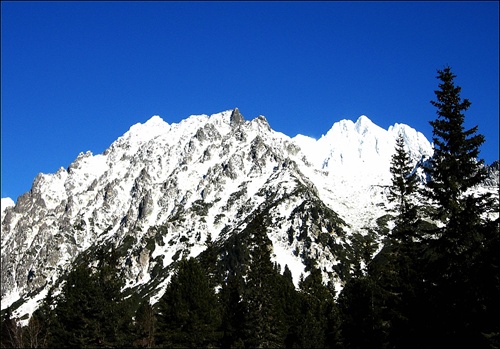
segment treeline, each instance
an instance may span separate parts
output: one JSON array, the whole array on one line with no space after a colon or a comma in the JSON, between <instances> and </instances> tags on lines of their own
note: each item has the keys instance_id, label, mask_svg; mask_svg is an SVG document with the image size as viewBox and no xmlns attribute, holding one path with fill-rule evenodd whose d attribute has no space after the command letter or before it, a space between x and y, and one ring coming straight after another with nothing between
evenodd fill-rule
<instances>
[{"instance_id":1,"label":"treeline","mask_svg":"<svg viewBox=\"0 0 500 349\"><path fill-rule=\"evenodd\" d=\"M139 299L133 296L127 298L120 291L124 285L114 250L101 249L97 265L92 266L92 259L85 256L70 273L58 296L49 295L31 317L27 326L21 327L8 316L2 323L2 347L55 348L96 347L227 348L275 348L279 347L300 348L318 348L329 347L331 343L340 343L340 316L333 287L324 285L320 271L314 268L307 277L300 280L298 290L293 284L291 271L286 266L282 273L279 266L271 262L271 241L265 236L265 227L254 227L250 245L240 244L236 240L233 252L227 254L225 259L213 264L216 248L211 245L199 260L193 258L180 260L162 297L153 307L147 299ZM218 265L232 265L225 275L215 274Z\"/></svg>"},{"instance_id":2,"label":"treeline","mask_svg":"<svg viewBox=\"0 0 500 349\"><path fill-rule=\"evenodd\" d=\"M28 325L21 328L8 312L2 319L2 347L48 347L53 348L88 347L235 348L500 348L500 241L499 220L488 219L490 213L499 211L498 203L488 194L470 191L486 177L482 161L478 161L479 149L484 140L476 128L464 129L464 113L471 103L460 98L460 87L454 85L455 74L447 67L438 71L439 89L435 91L436 101L431 102L437 109L437 119L430 122L433 128L434 156L424 170L429 180L424 188L419 185L404 145L403 134L398 139L391 163L392 183L389 189L394 227L385 233L382 248L369 262L364 270L347 276L341 294L336 294L331 282L325 284L320 270L313 266L306 277L301 277L298 289L294 286L291 273L286 265L283 270L271 261L272 244L267 236L263 217L257 217L246 229L247 240L241 241L239 236L231 237L229 250L224 254L209 240L205 251L196 259L183 259L177 264L165 292L155 304L136 295L125 295L120 292L124 285L114 250L102 249L95 258L84 256L70 273L58 295L49 294L30 319Z\"/></svg>"}]
</instances>

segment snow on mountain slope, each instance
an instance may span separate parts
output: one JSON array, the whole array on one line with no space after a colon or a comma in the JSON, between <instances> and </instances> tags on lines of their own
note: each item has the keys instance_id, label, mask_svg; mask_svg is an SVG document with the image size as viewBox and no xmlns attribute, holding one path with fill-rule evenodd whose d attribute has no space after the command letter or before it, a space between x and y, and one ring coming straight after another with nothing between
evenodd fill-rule
<instances>
[{"instance_id":1,"label":"snow on mountain slope","mask_svg":"<svg viewBox=\"0 0 500 349\"><path fill-rule=\"evenodd\" d=\"M386 193L384 187L390 184L391 176L389 169L391 158L394 153L396 140L399 134L403 135L407 152L415 165L422 158L432 157L433 150L431 145L423 134L404 124L396 124L385 130L371 122L369 118L363 115L355 122L348 120L342 120L335 123L329 131L318 140L309 137L298 135L292 139L302 150L306 158L313 166L314 171L307 172L310 178L318 188L322 199L356 229L360 230L382 214L387 209L386 202Z\"/></svg>"},{"instance_id":2,"label":"snow on mountain slope","mask_svg":"<svg viewBox=\"0 0 500 349\"><path fill-rule=\"evenodd\" d=\"M361 174L366 177L376 174L388 174L387 164L394 152L395 140L401 132L402 133L411 158L416 162L423 156L431 156L433 152L431 145L423 135L405 124L396 124L385 130L374 124L364 115L359 117L355 123L350 120L343 120L335 123L329 131L318 140L297 134L293 139L302 149L308 160L318 169L326 170L339 175L346 175Z\"/></svg>"},{"instance_id":3,"label":"snow on mountain slope","mask_svg":"<svg viewBox=\"0 0 500 349\"><path fill-rule=\"evenodd\" d=\"M1 205L0 203L1 209L1 220L3 220L5 210L9 207L11 207L15 206L15 204L13 200L9 197L5 198L1 198Z\"/></svg>"},{"instance_id":4,"label":"snow on mountain slope","mask_svg":"<svg viewBox=\"0 0 500 349\"><path fill-rule=\"evenodd\" d=\"M168 267L182 256L196 256L203 251L208 237L221 242L240 232L258 216L265 216L268 223L267 234L273 245L273 260L282 266L289 265L295 284L311 260L316 260L326 275L340 282L342 263L338 258L337 252L349 243L350 233L363 233L387 210L386 187L390 182L390 159L394 151L396 137L401 133L414 163L432 154L432 147L422 134L406 125L397 124L385 130L372 123L365 115L354 122L345 120L335 123L329 131L318 140L299 135L293 138L272 130L264 116L248 121L235 109L211 115L193 115L177 123L169 124L156 115L144 123L134 125L102 154L81 153L67 169L62 168L53 174L38 174L30 191L20 197L15 205L2 198L1 293L3 310L23 297L26 301L16 310L17 314L30 313L38 300L70 267L71 262L82 252L110 242L121 250L123 267L127 270L127 288L155 290L154 299L158 299L168 280Z\"/></svg>"}]
</instances>

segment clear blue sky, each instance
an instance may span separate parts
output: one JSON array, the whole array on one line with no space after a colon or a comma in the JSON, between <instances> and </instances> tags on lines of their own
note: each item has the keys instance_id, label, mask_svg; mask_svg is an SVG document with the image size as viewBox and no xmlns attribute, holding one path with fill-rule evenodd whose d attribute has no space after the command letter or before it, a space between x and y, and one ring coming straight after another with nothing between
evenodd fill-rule
<instances>
[{"instance_id":1,"label":"clear blue sky","mask_svg":"<svg viewBox=\"0 0 500 349\"><path fill-rule=\"evenodd\" d=\"M435 108L430 104L438 84L436 71L449 65L457 76L456 83L462 87L462 98L468 98L472 104L466 114L466 127L477 126L486 139L480 156L490 163L499 158L499 2L104 2L17 2L1 1L1 196L14 198L29 190L38 172L51 173L70 164L80 152L90 150L95 154L101 153L133 124L147 121L152 115L159 115L169 123L178 122L191 114L210 114L237 107L248 120L264 114L273 128L290 136L300 133L317 138L328 131L334 122L343 119L356 120L362 113L384 129L397 122L409 124L431 139L433 132L428 122L436 118Z\"/></svg>"}]
</instances>

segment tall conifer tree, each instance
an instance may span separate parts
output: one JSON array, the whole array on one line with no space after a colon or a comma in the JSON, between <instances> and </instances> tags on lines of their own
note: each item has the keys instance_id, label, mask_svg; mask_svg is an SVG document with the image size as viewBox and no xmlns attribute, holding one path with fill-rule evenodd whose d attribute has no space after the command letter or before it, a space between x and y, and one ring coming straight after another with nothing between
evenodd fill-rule
<instances>
[{"instance_id":1,"label":"tall conifer tree","mask_svg":"<svg viewBox=\"0 0 500 349\"><path fill-rule=\"evenodd\" d=\"M396 226L393 232L393 237L400 242L407 240L409 236L415 228L415 224L418 217L417 206L412 200L417 188L417 177L413 171L413 167L409 156L405 149L404 139L402 133L397 137L395 152L392 157L390 171L392 175L392 184L389 189L389 202L395 202L395 206L394 210L397 215L396 220Z\"/></svg>"},{"instance_id":2,"label":"tall conifer tree","mask_svg":"<svg viewBox=\"0 0 500 349\"><path fill-rule=\"evenodd\" d=\"M272 244L266 233L266 229L262 215L258 215L246 228L250 234L250 262L245 285L246 291L243 298L246 306L245 313L245 324L244 328L245 342L245 346L259 348L278 347L284 340L285 334L283 314L279 310L276 298L277 282L279 273L274 269L271 259Z\"/></svg>"},{"instance_id":3,"label":"tall conifer tree","mask_svg":"<svg viewBox=\"0 0 500 349\"><path fill-rule=\"evenodd\" d=\"M436 205L437 213L434 218L442 221L442 226L436 230L436 239L430 241L430 262L426 279L429 280L426 298L433 305L436 315L428 322L426 331L436 338L436 347L449 346L472 346L477 347L488 346L484 341L485 328L491 331L491 321L498 323L498 319L489 318L493 314L487 304L498 304L491 300L494 293L484 280L477 280L476 275L481 273L477 265L489 265L487 252L499 231L492 226L487 214L492 208L491 197L487 194L476 193L473 189L485 179L486 173L482 160L478 159L479 149L485 140L483 135L477 134L477 126L467 130L464 126L465 118L464 112L471 106L470 100L460 98L461 88L454 83L455 76L449 66L442 70L438 70L439 90L435 91L437 101L430 101L437 109L438 118L430 123L433 128L434 153L427 171L430 178L426 195ZM498 283L494 287L498 292Z\"/></svg>"},{"instance_id":4,"label":"tall conifer tree","mask_svg":"<svg viewBox=\"0 0 500 349\"><path fill-rule=\"evenodd\" d=\"M487 195L475 195L468 192L472 188L482 182L486 177L486 170L483 165L484 161L478 159L479 149L485 140L483 135L477 134L478 126L466 130L464 126L465 118L464 112L469 108L471 104L468 99L460 99L461 87L455 85L454 80L455 76L449 66L444 69L438 71L437 78L441 80L439 87L435 92L437 100L430 103L437 108L437 119L430 122L433 129L434 155L431 159L431 165L426 169L430 177L428 187L427 196L438 205L438 217L446 224L447 240L455 242L455 246L457 241L465 242L460 234L468 232L469 228L479 223L482 215L487 209L488 204Z\"/></svg>"}]
</instances>

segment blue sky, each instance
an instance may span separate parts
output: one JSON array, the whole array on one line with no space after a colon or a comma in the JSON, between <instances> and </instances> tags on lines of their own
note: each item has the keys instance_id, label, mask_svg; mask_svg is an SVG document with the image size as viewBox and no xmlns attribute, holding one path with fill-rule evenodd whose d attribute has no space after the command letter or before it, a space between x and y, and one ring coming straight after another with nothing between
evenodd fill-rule
<instances>
[{"instance_id":1,"label":"blue sky","mask_svg":"<svg viewBox=\"0 0 500 349\"><path fill-rule=\"evenodd\" d=\"M479 132L487 138L480 155L488 164L499 158L499 2L130 2L17 2L1 1L1 196L15 199L30 188L38 172L53 173L60 167L66 167L82 152L101 153L133 124L147 121L152 115L159 115L169 123L177 122L193 114L210 114L238 107L247 120L265 114L272 128L293 137L299 133L317 138L326 133L336 121L343 119L355 120L363 114L385 129L395 123L406 123L424 133L430 141L433 132L428 122L436 118L436 109L430 103L438 86L437 70L449 65L457 76L455 83L462 87L462 98L468 98L472 104L466 114L466 127L479 126Z\"/></svg>"}]
</instances>

